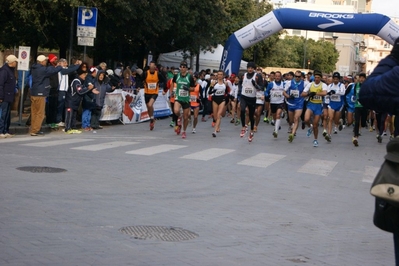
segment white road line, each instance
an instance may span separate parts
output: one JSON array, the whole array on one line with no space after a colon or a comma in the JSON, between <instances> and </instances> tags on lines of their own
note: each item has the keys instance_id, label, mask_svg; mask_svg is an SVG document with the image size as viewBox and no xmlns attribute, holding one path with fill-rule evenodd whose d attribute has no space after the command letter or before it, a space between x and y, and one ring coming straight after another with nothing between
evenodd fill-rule
<instances>
[{"instance_id":1,"label":"white road line","mask_svg":"<svg viewBox=\"0 0 399 266\"><path fill-rule=\"evenodd\" d=\"M376 176L380 169L380 167L365 166L365 170L363 174L363 177L362 182L371 183L373 182Z\"/></svg>"},{"instance_id":2,"label":"white road line","mask_svg":"<svg viewBox=\"0 0 399 266\"><path fill-rule=\"evenodd\" d=\"M131 145L139 143L140 142L135 142L119 141L115 141L113 142L101 143L90 145L83 146L72 148L70 149L78 150L93 151L97 151L114 148Z\"/></svg>"},{"instance_id":3,"label":"white road line","mask_svg":"<svg viewBox=\"0 0 399 266\"><path fill-rule=\"evenodd\" d=\"M243 165L252 166L266 168L272 164L286 157L285 155L273 154L265 153L261 153L254 156L239 162L236 164Z\"/></svg>"},{"instance_id":4,"label":"white road line","mask_svg":"<svg viewBox=\"0 0 399 266\"><path fill-rule=\"evenodd\" d=\"M94 140L92 139L64 139L60 140L57 140L40 142L24 144L20 144L20 145L38 147L50 147L54 146L70 144L77 143L92 141Z\"/></svg>"},{"instance_id":5,"label":"white road line","mask_svg":"<svg viewBox=\"0 0 399 266\"><path fill-rule=\"evenodd\" d=\"M304 165L298 170L298 172L312 174L324 176L328 176L329 174L334 168L337 164L337 162L335 161L331 161L315 159L311 159Z\"/></svg>"},{"instance_id":6,"label":"white road line","mask_svg":"<svg viewBox=\"0 0 399 266\"><path fill-rule=\"evenodd\" d=\"M173 145L166 144L162 145L154 146L151 147L134 150L126 152L126 154L145 155L149 156L165 152L179 149L187 147L188 146L180 145Z\"/></svg>"},{"instance_id":7,"label":"white road line","mask_svg":"<svg viewBox=\"0 0 399 266\"><path fill-rule=\"evenodd\" d=\"M34 137L30 136L28 137L16 137L10 138L0 139L0 143L10 143L17 142L32 141L32 142L40 140L49 139L48 137L40 137L42 136Z\"/></svg>"},{"instance_id":8,"label":"white road line","mask_svg":"<svg viewBox=\"0 0 399 266\"><path fill-rule=\"evenodd\" d=\"M210 148L212 149L208 149L190 154L180 157L181 158L186 159L201 160L206 161L217 158L217 157L222 156L229 153L236 151L232 149L226 149L214 148Z\"/></svg>"}]
</instances>

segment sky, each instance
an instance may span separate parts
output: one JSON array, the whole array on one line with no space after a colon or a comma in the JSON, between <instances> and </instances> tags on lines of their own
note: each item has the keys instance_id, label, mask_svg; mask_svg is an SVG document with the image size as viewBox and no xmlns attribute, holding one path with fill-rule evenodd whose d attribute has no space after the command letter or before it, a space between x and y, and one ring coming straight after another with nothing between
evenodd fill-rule
<instances>
[{"instance_id":1,"label":"sky","mask_svg":"<svg viewBox=\"0 0 399 266\"><path fill-rule=\"evenodd\" d=\"M397 6L399 2L398 0L372 0L372 12L381 14L386 15L390 17L395 17L399 18L399 8L397 8ZM275 3L281 2L284 3L290 2L294 2L294 0L271 0Z\"/></svg>"}]
</instances>

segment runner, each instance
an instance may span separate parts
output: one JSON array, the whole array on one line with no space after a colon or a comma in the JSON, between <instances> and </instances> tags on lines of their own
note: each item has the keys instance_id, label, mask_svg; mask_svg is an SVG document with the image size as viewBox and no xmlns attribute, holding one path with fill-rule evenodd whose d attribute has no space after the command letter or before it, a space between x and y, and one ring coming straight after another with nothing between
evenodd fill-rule
<instances>
[{"instance_id":1,"label":"runner","mask_svg":"<svg viewBox=\"0 0 399 266\"><path fill-rule=\"evenodd\" d=\"M159 83L164 83L165 85L165 78L162 73L157 70L156 67L156 63L153 61L151 61L149 66L149 70L143 73L143 78L145 97L145 101L150 119L150 130L153 130L154 128L155 121L154 116L154 108L153 106L158 96L159 90Z\"/></svg>"},{"instance_id":2,"label":"runner","mask_svg":"<svg viewBox=\"0 0 399 266\"><path fill-rule=\"evenodd\" d=\"M263 85L261 89L256 91L256 104L255 117L255 121L254 132L257 132L257 130L260 120L265 103L264 87ZM263 79L263 76L262 77Z\"/></svg>"},{"instance_id":3,"label":"runner","mask_svg":"<svg viewBox=\"0 0 399 266\"><path fill-rule=\"evenodd\" d=\"M234 123L236 122L238 118L236 118L237 110L237 98L239 82L240 80L238 76L235 76L232 85L230 92L230 96L231 114L232 118L230 122L230 123Z\"/></svg>"},{"instance_id":4,"label":"runner","mask_svg":"<svg viewBox=\"0 0 399 266\"><path fill-rule=\"evenodd\" d=\"M283 93L286 99L286 102L288 106L288 110L289 120L294 122L290 125L292 132L289 134L288 141L292 142L296 134L299 124L299 120L301 116L304 102L304 98L301 95L305 87L304 82L302 79L302 74L299 70L295 72L294 79L287 83Z\"/></svg>"},{"instance_id":5,"label":"runner","mask_svg":"<svg viewBox=\"0 0 399 266\"><path fill-rule=\"evenodd\" d=\"M320 71L314 70L314 81L308 84L305 88L301 95L303 97L309 97L309 100L307 104L307 108L305 114L305 122L309 128L307 134L308 138L313 133L315 138L313 142L313 147L318 147L318 127L320 116L322 113L322 97L327 94L327 88L326 84L321 82L322 75ZM313 126L310 122L313 115Z\"/></svg>"},{"instance_id":6,"label":"runner","mask_svg":"<svg viewBox=\"0 0 399 266\"><path fill-rule=\"evenodd\" d=\"M181 131L182 123L181 118L182 120L180 109L183 108L183 127L182 138L185 139L186 137L186 131L188 123L190 112L190 97L189 92L194 91L195 83L193 77L188 72L187 66L187 62L183 61L180 64L180 73L174 76L173 83L176 84L176 93L174 107L174 113L178 116L177 124L175 127L175 131L178 136Z\"/></svg>"},{"instance_id":7,"label":"runner","mask_svg":"<svg viewBox=\"0 0 399 266\"><path fill-rule=\"evenodd\" d=\"M190 102L191 110L193 114L194 118L192 124L192 133L195 134L196 132L196 126L198 122L198 117L200 106L200 83L196 82L199 80L199 75L198 73L194 73L193 77L194 79L195 84L196 84L194 89L195 90L190 92Z\"/></svg>"},{"instance_id":8,"label":"runner","mask_svg":"<svg viewBox=\"0 0 399 266\"><path fill-rule=\"evenodd\" d=\"M365 127L366 127L367 114L367 110L359 101L359 93L361 88L361 84L365 81L366 77L365 73L360 73L358 78L359 82L354 85L354 96L356 100L355 101L355 119L354 136L352 139L352 144L353 142L354 146L359 146L358 142L360 126Z\"/></svg>"},{"instance_id":9,"label":"runner","mask_svg":"<svg viewBox=\"0 0 399 266\"><path fill-rule=\"evenodd\" d=\"M285 83L282 80L282 74L280 71L276 71L275 74L275 81L272 82L268 84L267 90L265 92L265 96L266 96L270 95L271 113L272 113L275 129L273 132L274 139L278 137L278 130L280 129L281 119L281 115L283 111L284 107L284 95L283 95Z\"/></svg>"},{"instance_id":10,"label":"runner","mask_svg":"<svg viewBox=\"0 0 399 266\"><path fill-rule=\"evenodd\" d=\"M212 80L210 87L210 95L212 95L212 104L213 116L216 121L215 122L214 131L212 134L213 137L216 137L216 134L220 132L220 129L221 119L223 115L226 111L225 106L226 105L225 96L228 92L229 91L229 87L225 81L224 78L224 73L221 69L217 73L217 78L216 80Z\"/></svg>"},{"instance_id":11,"label":"runner","mask_svg":"<svg viewBox=\"0 0 399 266\"><path fill-rule=\"evenodd\" d=\"M240 99L241 123L242 127L240 135L241 138L245 136L246 130L245 117L246 113L246 109L248 106L248 114L250 122L250 132L248 137L248 141L252 142L254 135L253 131L254 129L254 115L256 103L256 91L262 89L263 82L261 74L256 74L254 71L257 65L253 62L248 62L247 67L247 73L244 74L242 84L242 89Z\"/></svg>"},{"instance_id":12,"label":"runner","mask_svg":"<svg viewBox=\"0 0 399 266\"><path fill-rule=\"evenodd\" d=\"M323 136L325 137L328 133L327 134L328 124L328 105L330 102L330 97L331 96L327 95L323 97L323 113L321 119L322 117L323 131ZM326 81L327 88L333 82L333 78L330 76L328 76Z\"/></svg>"},{"instance_id":13,"label":"runner","mask_svg":"<svg viewBox=\"0 0 399 266\"><path fill-rule=\"evenodd\" d=\"M270 96L265 96L264 116L264 120L262 120L268 124L271 119L270 100ZM275 79L275 73L273 70L269 75L269 80L268 82L264 82L264 87L267 88L268 84L268 83L272 83Z\"/></svg>"},{"instance_id":14,"label":"runner","mask_svg":"<svg viewBox=\"0 0 399 266\"><path fill-rule=\"evenodd\" d=\"M334 133L335 135L337 125L340 132L343 127L341 117L341 112L344 104L345 86L340 81L341 78L339 72L334 72L333 77L333 83L328 86L327 94L330 98L330 101L328 105L328 130L327 134L323 134L325 138L328 142L331 142L331 137L333 119L335 124L335 129Z\"/></svg>"},{"instance_id":15,"label":"runner","mask_svg":"<svg viewBox=\"0 0 399 266\"><path fill-rule=\"evenodd\" d=\"M346 108L347 112L346 121L347 121L346 126L349 126L353 124L354 116L355 105L356 99L354 96L354 85L349 79L345 77L344 80L344 81L346 88L345 96Z\"/></svg>"}]
</instances>

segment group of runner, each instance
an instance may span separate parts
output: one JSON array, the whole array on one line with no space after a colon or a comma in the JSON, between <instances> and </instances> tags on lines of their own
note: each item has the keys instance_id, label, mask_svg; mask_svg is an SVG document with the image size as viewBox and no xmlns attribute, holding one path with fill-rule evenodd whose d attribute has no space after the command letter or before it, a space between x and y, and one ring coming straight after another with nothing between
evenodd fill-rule
<instances>
[{"instance_id":1,"label":"group of runner","mask_svg":"<svg viewBox=\"0 0 399 266\"><path fill-rule=\"evenodd\" d=\"M292 72L283 75L280 71L272 72L268 75L257 68L254 62L249 62L247 66L247 72L240 76L233 74L227 77L222 70L211 74L190 72L187 64L184 60L180 65L179 72L165 82L163 93L169 92L171 107L173 112L171 125L177 135L181 135L184 140L187 136L186 131L189 123L192 124L192 133L196 133L199 111L202 105L204 111L202 121L206 121L206 113L208 101L210 102L213 132L211 137L216 137L221 131L221 120L227 113L231 118L230 122L241 126L240 138L248 134L248 141L252 142L259 125L261 115L264 114L264 122L270 123L274 126L273 137L277 139L281 125L281 121L286 115L289 129L288 142L294 142L301 119L303 129L307 128L307 137L313 136L313 146L318 147L319 127L323 126L323 136L327 142L332 142L332 135L346 127L353 125L353 135L352 142L355 146L359 145L360 129L367 127L367 120L371 131L375 128L374 121L376 116L377 139L380 144L386 128L390 128L392 137L396 136L389 114L380 114L364 109L358 99L361 84L366 80L366 75L362 73L355 77L341 77L340 72L334 72L332 76L327 76L316 70L306 74L300 71ZM144 79L146 105L150 113L150 130L153 130L155 121L150 110L156 98L155 93L161 76L150 72L155 68L150 68ZM155 92L150 96L146 95L150 88Z\"/></svg>"}]
</instances>

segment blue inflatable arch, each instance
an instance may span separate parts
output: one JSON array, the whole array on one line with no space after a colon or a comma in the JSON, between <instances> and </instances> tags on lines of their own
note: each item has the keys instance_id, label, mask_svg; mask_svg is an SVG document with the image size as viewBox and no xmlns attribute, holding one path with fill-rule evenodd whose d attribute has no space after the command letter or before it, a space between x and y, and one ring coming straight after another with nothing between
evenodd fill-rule
<instances>
[{"instance_id":1,"label":"blue inflatable arch","mask_svg":"<svg viewBox=\"0 0 399 266\"><path fill-rule=\"evenodd\" d=\"M221 60L220 69L224 70L227 74L238 73L243 52L245 49L274 34L285 28L307 30L330 32L370 34L377 35L392 45L399 34L399 26L392 20L388 17L384 15L372 13L359 14L355 13L334 13L283 8L271 12L233 33L228 39L225 44Z\"/></svg>"}]
</instances>

